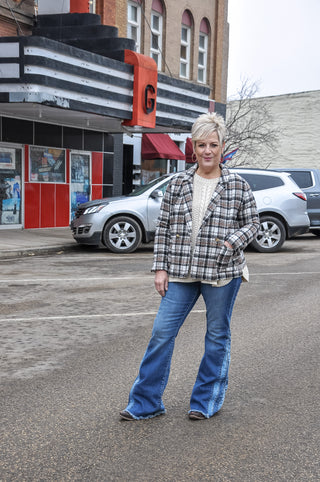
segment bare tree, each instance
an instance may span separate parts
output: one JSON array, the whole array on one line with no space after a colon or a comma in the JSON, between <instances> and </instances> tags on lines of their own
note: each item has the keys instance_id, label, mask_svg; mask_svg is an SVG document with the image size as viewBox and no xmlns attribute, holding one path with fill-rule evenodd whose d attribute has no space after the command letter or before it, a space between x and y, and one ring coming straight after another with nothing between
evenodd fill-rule
<instances>
[{"instance_id":1,"label":"bare tree","mask_svg":"<svg viewBox=\"0 0 320 482\"><path fill-rule=\"evenodd\" d=\"M225 154L237 149L237 153L227 163L228 167L241 166L268 168L267 162L264 159L263 152L270 151L276 155L280 134L279 129L275 126L273 118L265 98L254 98L258 91L258 87L257 83L251 83L247 80L244 80L235 100L229 99L227 105L226 123L228 131L226 141Z\"/></svg>"}]
</instances>

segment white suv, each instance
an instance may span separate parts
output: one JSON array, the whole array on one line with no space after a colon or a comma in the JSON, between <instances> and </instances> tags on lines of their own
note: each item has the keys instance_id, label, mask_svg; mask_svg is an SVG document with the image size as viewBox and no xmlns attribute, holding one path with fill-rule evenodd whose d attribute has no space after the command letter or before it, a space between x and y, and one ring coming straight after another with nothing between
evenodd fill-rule
<instances>
[{"instance_id":1,"label":"white suv","mask_svg":"<svg viewBox=\"0 0 320 482\"><path fill-rule=\"evenodd\" d=\"M167 175L137 189L127 196L122 196L115 198L106 198L92 201L79 205L70 226L72 230L74 239L81 244L106 246L109 250L115 253L127 253L134 252L139 246L141 242L148 243L153 239L163 194L172 175ZM289 174L265 170L243 169L230 169L247 180L251 187L256 200L261 222L260 232L252 245L258 252L275 252L279 250L286 239L307 232L309 228L309 219L306 209L306 197L292 179Z\"/></svg>"}]
</instances>

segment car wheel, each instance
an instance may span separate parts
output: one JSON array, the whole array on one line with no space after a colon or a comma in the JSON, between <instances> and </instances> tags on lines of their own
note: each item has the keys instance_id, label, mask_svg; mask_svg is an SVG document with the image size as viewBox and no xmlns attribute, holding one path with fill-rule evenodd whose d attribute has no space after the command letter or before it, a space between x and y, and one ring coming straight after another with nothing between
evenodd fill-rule
<instances>
[{"instance_id":1,"label":"car wheel","mask_svg":"<svg viewBox=\"0 0 320 482\"><path fill-rule=\"evenodd\" d=\"M310 230L311 233L319 237L320 237L320 230Z\"/></svg>"},{"instance_id":2,"label":"car wheel","mask_svg":"<svg viewBox=\"0 0 320 482\"><path fill-rule=\"evenodd\" d=\"M284 226L282 222L278 219L274 217L270 216L260 216L260 227L259 232L255 240L251 244L254 249L259 252L276 252L280 249L284 242L286 238L286 231Z\"/></svg>"},{"instance_id":3,"label":"car wheel","mask_svg":"<svg viewBox=\"0 0 320 482\"><path fill-rule=\"evenodd\" d=\"M141 243L142 235L140 226L133 218L122 216L111 219L105 226L102 235L102 242L109 250L115 253L130 253L135 251Z\"/></svg>"}]
</instances>

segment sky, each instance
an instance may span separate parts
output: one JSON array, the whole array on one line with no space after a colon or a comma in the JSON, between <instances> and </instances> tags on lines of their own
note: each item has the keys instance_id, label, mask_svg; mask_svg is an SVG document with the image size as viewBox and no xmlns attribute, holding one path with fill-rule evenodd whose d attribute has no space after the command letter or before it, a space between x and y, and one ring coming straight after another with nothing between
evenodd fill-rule
<instances>
[{"instance_id":1,"label":"sky","mask_svg":"<svg viewBox=\"0 0 320 482\"><path fill-rule=\"evenodd\" d=\"M247 79L251 83L255 82L258 86L257 97L270 96L316 90L320 90L320 0L229 0L228 19L230 28L229 45L228 98L236 96L237 92L241 87L243 80Z\"/></svg>"}]
</instances>

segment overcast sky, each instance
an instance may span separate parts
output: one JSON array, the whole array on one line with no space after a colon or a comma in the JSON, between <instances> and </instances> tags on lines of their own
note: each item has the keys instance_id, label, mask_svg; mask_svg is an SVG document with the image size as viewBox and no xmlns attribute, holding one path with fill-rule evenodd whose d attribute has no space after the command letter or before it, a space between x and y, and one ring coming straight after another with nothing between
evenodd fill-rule
<instances>
[{"instance_id":1,"label":"overcast sky","mask_svg":"<svg viewBox=\"0 0 320 482\"><path fill-rule=\"evenodd\" d=\"M253 82L259 82L259 89L258 96L270 96L314 90L320 90L320 0L229 0L229 14L228 18L230 27L229 50L228 97L235 95L241 84L241 79L246 78Z\"/></svg>"}]
</instances>

